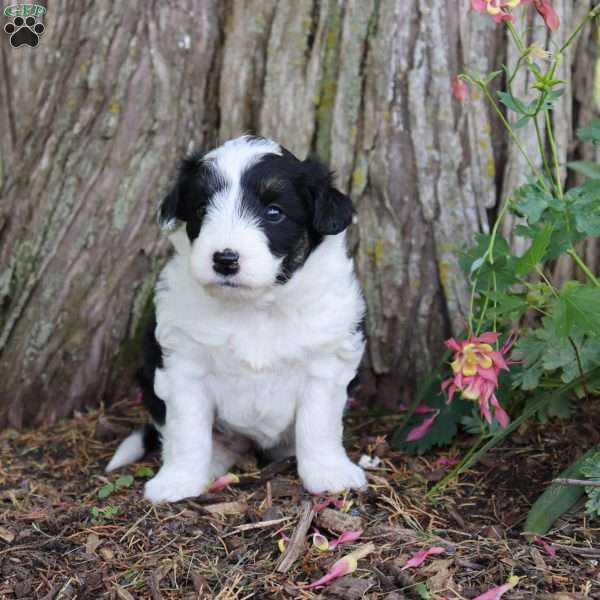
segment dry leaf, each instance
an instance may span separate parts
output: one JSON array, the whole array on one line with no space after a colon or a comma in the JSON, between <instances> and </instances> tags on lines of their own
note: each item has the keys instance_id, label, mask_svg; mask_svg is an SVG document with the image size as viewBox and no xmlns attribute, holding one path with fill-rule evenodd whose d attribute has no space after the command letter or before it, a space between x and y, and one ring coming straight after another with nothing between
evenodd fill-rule
<instances>
[{"instance_id":1,"label":"dry leaf","mask_svg":"<svg viewBox=\"0 0 600 600\"><path fill-rule=\"evenodd\" d=\"M85 550L86 554L94 554L96 550L100 545L102 543L99 537L94 533L90 533L87 537L85 546Z\"/></svg>"},{"instance_id":2,"label":"dry leaf","mask_svg":"<svg viewBox=\"0 0 600 600\"><path fill-rule=\"evenodd\" d=\"M5 528L1 527L0 528L0 539L8 543L12 543L13 542L15 538L15 534L11 531Z\"/></svg>"}]
</instances>

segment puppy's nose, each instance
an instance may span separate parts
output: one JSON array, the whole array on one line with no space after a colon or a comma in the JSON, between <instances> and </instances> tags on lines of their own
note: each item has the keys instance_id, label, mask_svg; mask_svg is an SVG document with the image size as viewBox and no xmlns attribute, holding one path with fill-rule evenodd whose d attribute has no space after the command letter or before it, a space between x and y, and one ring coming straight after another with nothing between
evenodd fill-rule
<instances>
[{"instance_id":1,"label":"puppy's nose","mask_svg":"<svg viewBox=\"0 0 600 600\"><path fill-rule=\"evenodd\" d=\"M239 270L239 254L231 249L227 248L213 254L213 268L215 272L224 275L235 275Z\"/></svg>"}]
</instances>

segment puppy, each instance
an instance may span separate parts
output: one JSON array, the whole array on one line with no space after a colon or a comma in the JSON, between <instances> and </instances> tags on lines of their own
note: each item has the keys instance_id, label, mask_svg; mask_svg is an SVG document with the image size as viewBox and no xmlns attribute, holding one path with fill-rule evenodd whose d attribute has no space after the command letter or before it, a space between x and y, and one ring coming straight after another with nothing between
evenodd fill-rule
<instances>
[{"instance_id":1,"label":"puppy","mask_svg":"<svg viewBox=\"0 0 600 600\"><path fill-rule=\"evenodd\" d=\"M353 380L365 346L360 326L365 308L351 259L347 256L344 231L352 221L351 201L333 187L331 172L318 160L300 160L272 140L243 135L204 155L194 154L182 161L174 188L162 202L158 218L162 227L171 230L176 253L161 273L155 291L156 318L147 335L140 379L144 402L154 423L123 440L107 467L109 471L137 460L160 441L163 463L157 475L145 484L145 497L152 502L173 501L201 494L213 478L223 475L252 444L270 452L273 458L296 454L299 475L305 488L314 494L366 486L365 472L349 460L342 443L342 419L349 381Z\"/></svg>"}]
</instances>

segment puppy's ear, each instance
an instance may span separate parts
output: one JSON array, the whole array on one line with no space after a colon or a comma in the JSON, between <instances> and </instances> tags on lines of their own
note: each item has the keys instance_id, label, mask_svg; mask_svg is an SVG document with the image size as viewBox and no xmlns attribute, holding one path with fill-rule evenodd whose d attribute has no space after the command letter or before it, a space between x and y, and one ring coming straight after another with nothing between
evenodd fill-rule
<instances>
[{"instance_id":1,"label":"puppy's ear","mask_svg":"<svg viewBox=\"0 0 600 600\"><path fill-rule=\"evenodd\" d=\"M313 218L313 228L322 235L332 235L340 233L351 224L353 212L352 204L349 198L333 187L333 174L323 162L316 158L307 158L303 163L305 171L305 176L310 197L310 202Z\"/></svg>"},{"instance_id":2,"label":"puppy's ear","mask_svg":"<svg viewBox=\"0 0 600 600\"><path fill-rule=\"evenodd\" d=\"M173 187L167 194L162 201L159 210L159 224L162 229L169 230L173 229L176 225L178 221L188 222L192 215L191 213L193 209L192 202L195 196L199 196L198 191L200 175L202 170L202 153L196 151L182 160L178 166L177 173Z\"/></svg>"}]
</instances>

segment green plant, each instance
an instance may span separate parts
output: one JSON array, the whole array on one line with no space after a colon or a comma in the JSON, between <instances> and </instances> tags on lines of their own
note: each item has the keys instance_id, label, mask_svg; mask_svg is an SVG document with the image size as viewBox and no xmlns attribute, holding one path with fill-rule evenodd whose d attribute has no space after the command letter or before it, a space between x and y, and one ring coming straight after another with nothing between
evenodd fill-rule
<instances>
[{"instance_id":1,"label":"green plant","mask_svg":"<svg viewBox=\"0 0 600 600\"><path fill-rule=\"evenodd\" d=\"M471 299L465 336L445 342L453 354L451 373L442 386L448 396L429 394L425 401L438 415L423 417L415 432L416 417L394 434L393 443L398 448L420 452L447 441L461 426L479 436L473 447L449 476L429 491L435 493L453 477L463 472L525 419L535 415L542 419L568 416L573 398L588 396L600 390L597 367L600 363L600 282L578 252L578 244L585 239L600 236L600 165L587 161L571 161L566 166L572 175L565 179L555 136L552 116L566 84L555 75L564 54L584 27L600 14L600 5L590 11L563 44L550 54L533 45L527 46L518 26L526 20L514 20L527 3L535 7L551 30L559 27L559 18L547 0L496 2L489 0L472 0L475 10L488 13L504 25L519 54L516 63L485 75L465 72L454 81L453 91L458 100L466 101L467 85L477 90L487 101L530 168L529 180L504 198L490 233L477 235L475 246L464 251L459 261L471 284ZM567 257L578 267L583 280L554 283L550 267L558 257ZM512 233L526 241L527 249L518 255L500 233L502 222L510 213L521 221ZM539 150L539 161L529 156L520 142L516 131L529 125L535 133ZM600 119L594 119L590 126L577 131L578 138L585 143L600 144ZM522 70L529 71L526 80L531 82L526 98L518 97L512 84ZM442 366L437 374L440 382L447 367ZM500 81L505 88L495 94L494 90ZM508 411L514 419L509 425ZM449 407L458 404L454 412Z\"/></svg>"}]
</instances>

